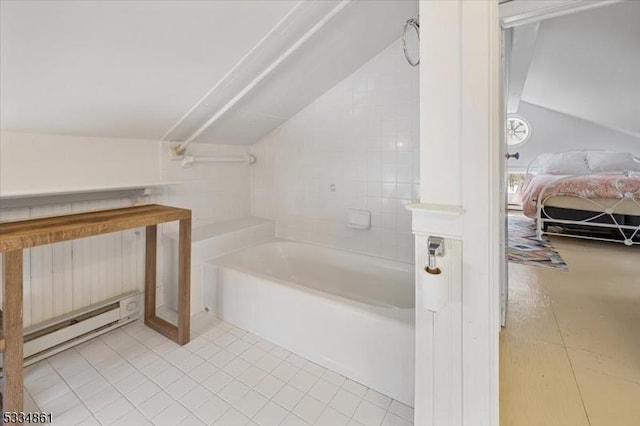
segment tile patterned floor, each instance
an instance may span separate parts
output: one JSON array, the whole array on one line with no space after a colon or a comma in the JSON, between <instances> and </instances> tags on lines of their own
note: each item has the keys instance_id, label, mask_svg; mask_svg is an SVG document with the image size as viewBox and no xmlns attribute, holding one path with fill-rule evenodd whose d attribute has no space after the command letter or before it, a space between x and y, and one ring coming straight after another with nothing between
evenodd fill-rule
<instances>
[{"instance_id":1,"label":"tile patterned floor","mask_svg":"<svg viewBox=\"0 0 640 426\"><path fill-rule=\"evenodd\" d=\"M107 425L130 426L146 425L173 426L210 425L295 426L313 425L324 426L399 426L412 425L413 409L403 404L223 321L217 320L206 314L198 314L192 321L192 342L181 347L148 328L138 321L27 367L25 374L25 410L53 412L53 425Z\"/></svg>"},{"instance_id":2,"label":"tile patterned floor","mask_svg":"<svg viewBox=\"0 0 640 426\"><path fill-rule=\"evenodd\" d=\"M553 236L553 243L569 266L569 271L510 264L510 290L507 327L502 330L500 354L501 372L501 426L640 426L640 338L640 277L638 266L640 247L629 247L615 243L591 242Z\"/></svg>"}]
</instances>

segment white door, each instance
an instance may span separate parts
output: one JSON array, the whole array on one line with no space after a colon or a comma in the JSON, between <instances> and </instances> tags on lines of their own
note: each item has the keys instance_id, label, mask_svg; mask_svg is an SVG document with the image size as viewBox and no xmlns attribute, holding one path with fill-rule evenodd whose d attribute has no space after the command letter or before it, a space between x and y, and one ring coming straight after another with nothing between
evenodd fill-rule
<instances>
[{"instance_id":1,"label":"white door","mask_svg":"<svg viewBox=\"0 0 640 426\"><path fill-rule=\"evenodd\" d=\"M505 135L506 128L501 133L500 150L501 156L505 159L501 163L500 175L502 176L501 183L501 199L504 200L504 207L501 211L501 223L502 223L500 239L501 243L500 252L501 265L500 272L500 310L501 326L504 327L506 323L509 287L508 244L508 206L509 198L507 180L507 163L509 156L508 148ZM504 95L508 90L508 57L508 47L511 41L511 34L510 30L503 30L501 34L501 44L500 55L501 59L500 70L501 96L500 97L501 122L505 123L506 117L506 100Z\"/></svg>"}]
</instances>

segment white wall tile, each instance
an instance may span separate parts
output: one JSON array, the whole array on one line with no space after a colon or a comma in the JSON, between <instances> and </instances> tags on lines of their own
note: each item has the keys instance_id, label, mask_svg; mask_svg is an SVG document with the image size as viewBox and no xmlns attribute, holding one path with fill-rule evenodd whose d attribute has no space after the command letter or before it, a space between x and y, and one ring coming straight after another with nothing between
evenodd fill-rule
<instances>
[{"instance_id":1,"label":"white wall tile","mask_svg":"<svg viewBox=\"0 0 640 426\"><path fill-rule=\"evenodd\" d=\"M252 150L259 160L251 169L251 215L276 220L278 237L299 240L367 254L411 262L407 247L413 244L413 238L403 219L405 206L418 196L419 134L416 130L419 118L417 70L407 65L402 55L401 43L397 41L255 145ZM372 229L357 232L346 227L346 208L366 209L372 212ZM335 193L328 188L335 184Z\"/></svg>"}]
</instances>

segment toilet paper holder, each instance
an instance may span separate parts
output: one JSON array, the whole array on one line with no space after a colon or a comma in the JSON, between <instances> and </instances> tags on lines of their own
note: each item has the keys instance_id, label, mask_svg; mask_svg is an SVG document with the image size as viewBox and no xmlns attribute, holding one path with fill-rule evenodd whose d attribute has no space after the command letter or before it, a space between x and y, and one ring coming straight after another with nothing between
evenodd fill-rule
<instances>
[{"instance_id":1,"label":"toilet paper holder","mask_svg":"<svg viewBox=\"0 0 640 426\"><path fill-rule=\"evenodd\" d=\"M437 266L436 262L436 258L444 256L444 238L438 237L430 236L427 241L428 249L428 263L426 267L425 266L425 271L431 274L440 274L441 270Z\"/></svg>"}]
</instances>

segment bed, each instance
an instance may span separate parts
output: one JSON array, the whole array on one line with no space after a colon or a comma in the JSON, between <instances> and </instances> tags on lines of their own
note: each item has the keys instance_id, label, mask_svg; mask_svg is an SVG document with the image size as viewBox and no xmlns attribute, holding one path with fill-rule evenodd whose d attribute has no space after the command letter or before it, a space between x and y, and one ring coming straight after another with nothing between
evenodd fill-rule
<instances>
[{"instance_id":1,"label":"bed","mask_svg":"<svg viewBox=\"0 0 640 426\"><path fill-rule=\"evenodd\" d=\"M524 214L536 221L537 237L541 239L545 235L558 235L597 240L620 242L628 246L640 245L640 158L631 153L601 150L580 150L555 153L541 154L529 164L524 182L519 189Z\"/></svg>"}]
</instances>

